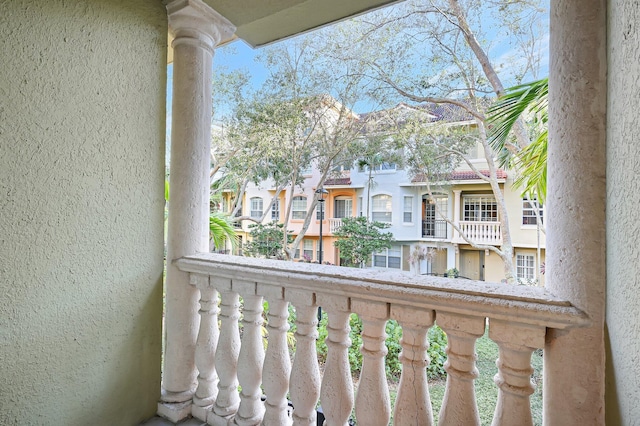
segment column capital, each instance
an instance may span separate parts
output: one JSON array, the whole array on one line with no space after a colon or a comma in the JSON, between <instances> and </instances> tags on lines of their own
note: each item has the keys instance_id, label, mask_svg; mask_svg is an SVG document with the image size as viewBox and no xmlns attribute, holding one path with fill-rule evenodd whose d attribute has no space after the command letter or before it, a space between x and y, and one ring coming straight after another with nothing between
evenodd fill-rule
<instances>
[{"instance_id":1,"label":"column capital","mask_svg":"<svg viewBox=\"0 0 640 426\"><path fill-rule=\"evenodd\" d=\"M181 39L195 39L202 46L212 51L219 44L232 38L236 28L232 23L201 0L172 0L166 5L170 31L175 37L173 44L174 46L182 41Z\"/></svg>"}]
</instances>

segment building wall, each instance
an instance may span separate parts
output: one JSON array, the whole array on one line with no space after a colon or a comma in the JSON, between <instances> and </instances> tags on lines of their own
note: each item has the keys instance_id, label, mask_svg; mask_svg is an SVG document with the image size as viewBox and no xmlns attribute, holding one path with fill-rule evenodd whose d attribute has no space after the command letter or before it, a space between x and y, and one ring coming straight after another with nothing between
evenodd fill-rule
<instances>
[{"instance_id":1,"label":"building wall","mask_svg":"<svg viewBox=\"0 0 640 426\"><path fill-rule=\"evenodd\" d=\"M0 424L57 425L134 425L153 415L160 390L163 244L163 198L167 24L165 10L160 0L50 0L46 1L14 0L1 2L0 29L0 285Z\"/></svg>"},{"instance_id":2,"label":"building wall","mask_svg":"<svg viewBox=\"0 0 640 426\"><path fill-rule=\"evenodd\" d=\"M638 111L640 111L640 16L637 2L630 0L613 0L609 2L608 59L609 64L607 129L607 283L606 329L607 349L606 394L606 412L607 424L633 424L640 419L640 365L637 358L640 351L640 273L638 262L640 250L636 242L640 236L640 181L637 177L640 156Z\"/></svg>"}]
</instances>

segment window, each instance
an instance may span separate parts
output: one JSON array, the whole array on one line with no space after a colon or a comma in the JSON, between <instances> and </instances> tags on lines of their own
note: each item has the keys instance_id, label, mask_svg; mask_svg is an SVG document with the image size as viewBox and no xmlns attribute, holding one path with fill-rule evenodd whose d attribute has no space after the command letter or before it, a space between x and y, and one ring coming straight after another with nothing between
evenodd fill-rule
<instances>
[{"instance_id":1,"label":"window","mask_svg":"<svg viewBox=\"0 0 640 426\"><path fill-rule=\"evenodd\" d=\"M404 201L403 222L407 223L411 223L413 220L412 221L413 203L413 197L409 196L404 196Z\"/></svg>"},{"instance_id":2,"label":"window","mask_svg":"<svg viewBox=\"0 0 640 426\"><path fill-rule=\"evenodd\" d=\"M372 221L386 222L391 223L392 221L392 197L388 195L377 195L372 198Z\"/></svg>"},{"instance_id":3,"label":"window","mask_svg":"<svg viewBox=\"0 0 640 426\"><path fill-rule=\"evenodd\" d=\"M357 206L359 214L358 212L359 217L360 216L363 216L363 197L358 197L358 206Z\"/></svg>"},{"instance_id":4,"label":"window","mask_svg":"<svg viewBox=\"0 0 640 426\"><path fill-rule=\"evenodd\" d=\"M437 195L433 197L424 194L422 201L423 209L422 215L423 219L422 228L422 236L428 238L438 238L442 239L447 238L447 223L443 216L448 217L448 200L447 196L441 196Z\"/></svg>"},{"instance_id":5,"label":"window","mask_svg":"<svg viewBox=\"0 0 640 426\"><path fill-rule=\"evenodd\" d=\"M392 246L391 248L378 252L374 253L373 258L373 264L375 267L386 268L401 269L401 246Z\"/></svg>"},{"instance_id":6,"label":"window","mask_svg":"<svg viewBox=\"0 0 640 426\"><path fill-rule=\"evenodd\" d=\"M312 175L312 167L313 166L309 165L307 166L301 170L301 175L305 176L309 176Z\"/></svg>"},{"instance_id":7,"label":"window","mask_svg":"<svg viewBox=\"0 0 640 426\"><path fill-rule=\"evenodd\" d=\"M280 217L280 200L276 199L272 206L271 213L271 219L274 221L279 221Z\"/></svg>"},{"instance_id":8,"label":"window","mask_svg":"<svg viewBox=\"0 0 640 426\"><path fill-rule=\"evenodd\" d=\"M542 223L544 222L543 212L544 208L542 204L538 203L539 202L535 198L531 200L523 199L522 214L522 225L537 225L537 221L536 210L537 210Z\"/></svg>"},{"instance_id":9,"label":"window","mask_svg":"<svg viewBox=\"0 0 640 426\"><path fill-rule=\"evenodd\" d=\"M531 281L535 280L535 256L527 254L516 254L516 276L518 280Z\"/></svg>"},{"instance_id":10,"label":"window","mask_svg":"<svg viewBox=\"0 0 640 426\"><path fill-rule=\"evenodd\" d=\"M334 217L337 218L352 217L352 199L348 197L337 197L334 202Z\"/></svg>"},{"instance_id":11,"label":"window","mask_svg":"<svg viewBox=\"0 0 640 426\"><path fill-rule=\"evenodd\" d=\"M325 208L326 208L325 204L326 200L325 202L318 201L318 202L316 206L316 220L324 220L325 214Z\"/></svg>"},{"instance_id":12,"label":"window","mask_svg":"<svg viewBox=\"0 0 640 426\"><path fill-rule=\"evenodd\" d=\"M292 219L301 220L305 219L307 206L307 201L306 197L302 196L297 196L293 198L292 209Z\"/></svg>"},{"instance_id":13,"label":"window","mask_svg":"<svg viewBox=\"0 0 640 426\"><path fill-rule=\"evenodd\" d=\"M485 195L480 196L465 196L463 199L463 221L469 221L498 222L498 213L497 204L493 196Z\"/></svg>"},{"instance_id":14,"label":"window","mask_svg":"<svg viewBox=\"0 0 640 426\"><path fill-rule=\"evenodd\" d=\"M250 199L250 207L251 205L250 216L251 218L258 219L262 216L263 210L263 199L259 197L254 197Z\"/></svg>"},{"instance_id":15,"label":"window","mask_svg":"<svg viewBox=\"0 0 640 426\"><path fill-rule=\"evenodd\" d=\"M303 256L306 260L311 261L313 258L313 241L309 239L304 239L303 242Z\"/></svg>"}]
</instances>

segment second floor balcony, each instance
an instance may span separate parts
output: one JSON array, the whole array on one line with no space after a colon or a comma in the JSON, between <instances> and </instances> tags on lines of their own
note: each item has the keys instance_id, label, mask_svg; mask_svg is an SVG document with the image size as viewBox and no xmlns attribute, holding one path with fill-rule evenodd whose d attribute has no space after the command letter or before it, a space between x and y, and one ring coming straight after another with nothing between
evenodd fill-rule
<instances>
[{"instance_id":1,"label":"second floor balcony","mask_svg":"<svg viewBox=\"0 0 640 426\"><path fill-rule=\"evenodd\" d=\"M503 244L502 243L501 222L475 221L461 221L458 225L461 232L463 234L471 241L478 244L497 245ZM457 232L455 232L452 242L465 244L467 241Z\"/></svg>"},{"instance_id":2,"label":"second floor balcony","mask_svg":"<svg viewBox=\"0 0 640 426\"><path fill-rule=\"evenodd\" d=\"M432 425L434 420L425 367L429 364L427 331L436 323L447 333L446 392L439 412L439 425L480 424L473 381L478 375L474 343L488 329L489 337L499 346L498 373L495 378L498 394L493 425L533 425L529 397L533 392L531 357L533 350L545 347L545 336L550 330L584 326L590 321L580 310L540 288L509 286L432 277L418 277L390 272L307 264L207 254L184 257L177 261L177 267L190 275L190 282L199 292L199 323L195 357L198 372L197 389L189 410L194 417L212 424L316 425L316 405L321 404L328 425L347 425L354 408L356 421L364 425L388 425L392 412L395 425ZM402 328L401 377L393 406L385 373L385 324L390 319L396 320ZM351 373L347 349L351 345L349 319L353 312L362 319L363 363L356 391ZM323 373L319 367L316 351L318 306L328 313L327 358ZM295 349L288 345L289 324L295 324Z\"/></svg>"}]
</instances>

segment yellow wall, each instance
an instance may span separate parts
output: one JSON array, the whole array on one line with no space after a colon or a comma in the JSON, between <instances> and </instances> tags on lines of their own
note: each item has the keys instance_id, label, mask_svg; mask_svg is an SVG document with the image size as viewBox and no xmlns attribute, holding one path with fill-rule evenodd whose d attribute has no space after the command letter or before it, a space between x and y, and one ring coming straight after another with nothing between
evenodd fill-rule
<instances>
[{"instance_id":1,"label":"yellow wall","mask_svg":"<svg viewBox=\"0 0 640 426\"><path fill-rule=\"evenodd\" d=\"M49 0L45 1L15 0L2 2L0 22L0 245L0 424L49 425L134 425L154 414L160 390L162 295L166 54L167 15L160 0Z\"/></svg>"}]
</instances>

